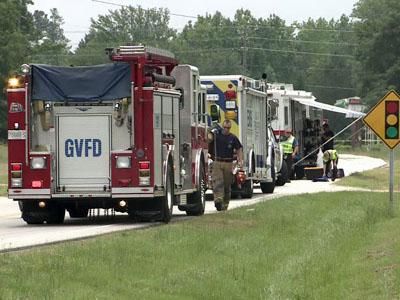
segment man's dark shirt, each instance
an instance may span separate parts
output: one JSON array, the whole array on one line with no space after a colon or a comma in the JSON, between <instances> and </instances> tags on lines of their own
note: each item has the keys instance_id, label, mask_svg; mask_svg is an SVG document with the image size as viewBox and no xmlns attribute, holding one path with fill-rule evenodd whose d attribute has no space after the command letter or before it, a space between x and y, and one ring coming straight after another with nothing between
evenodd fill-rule
<instances>
[{"instance_id":1,"label":"man's dark shirt","mask_svg":"<svg viewBox=\"0 0 400 300\"><path fill-rule=\"evenodd\" d=\"M214 153L215 149L215 139L216 141L216 150L217 154L216 156L217 158L228 159L233 159L234 153L234 149L237 150L243 147L239 140L235 135L230 133L226 135L225 135L220 131L214 136L214 141L210 144L209 151L213 158L214 157L215 157Z\"/></svg>"},{"instance_id":2,"label":"man's dark shirt","mask_svg":"<svg viewBox=\"0 0 400 300\"><path fill-rule=\"evenodd\" d=\"M321 144L323 144L328 140L334 136L334 135L333 131L329 130L328 130L324 132L321 138ZM326 152L324 151L328 150L334 149L334 139L332 139L326 144L322 147L322 152Z\"/></svg>"}]
</instances>

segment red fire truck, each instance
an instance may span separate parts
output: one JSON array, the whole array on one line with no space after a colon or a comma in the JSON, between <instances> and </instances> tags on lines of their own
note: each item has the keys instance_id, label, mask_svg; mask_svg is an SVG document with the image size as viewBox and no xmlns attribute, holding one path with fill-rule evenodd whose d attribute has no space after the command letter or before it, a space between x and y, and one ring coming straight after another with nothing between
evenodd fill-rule
<instances>
[{"instance_id":1,"label":"red fire truck","mask_svg":"<svg viewBox=\"0 0 400 300\"><path fill-rule=\"evenodd\" d=\"M142 46L123 46L106 50L112 62L108 64L82 67L63 67L43 65L22 65L22 75L10 79L7 91L8 105L8 134L9 198L19 201L22 217L28 224L63 223L66 209L71 217L87 217L89 210L94 208L113 209L119 212L127 212L131 218L170 221L174 204L189 215L203 215L205 206L206 175L207 141L207 124L205 114L205 91L201 89L198 68L186 65L179 65L172 54L163 50Z\"/></svg>"}]
</instances>

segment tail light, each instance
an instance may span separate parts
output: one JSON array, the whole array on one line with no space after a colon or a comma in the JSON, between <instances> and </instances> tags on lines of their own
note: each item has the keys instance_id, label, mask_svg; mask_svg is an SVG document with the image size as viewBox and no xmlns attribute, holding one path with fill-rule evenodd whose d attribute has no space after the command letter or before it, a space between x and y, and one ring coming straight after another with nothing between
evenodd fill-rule
<instances>
[{"instance_id":1,"label":"tail light","mask_svg":"<svg viewBox=\"0 0 400 300\"><path fill-rule=\"evenodd\" d=\"M139 162L139 169L142 170L146 170L150 169L150 162L146 161L143 161Z\"/></svg>"},{"instance_id":2,"label":"tail light","mask_svg":"<svg viewBox=\"0 0 400 300\"><path fill-rule=\"evenodd\" d=\"M11 187L22 187L22 163L12 163L10 164L11 176Z\"/></svg>"},{"instance_id":3,"label":"tail light","mask_svg":"<svg viewBox=\"0 0 400 300\"><path fill-rule=\"evenodd\" d=\"M13 172L18 171L22 171L22 164L20 163L11 163L11 171Z\"/></svg>"},{"instance_id":4,"label":"tail light","mask_svg":"<svg viewBox=\"0 0 400 300\"><path fill-rule=\"evenodd\" d=\"M140 161L139 164L139 185L142 186L149 186L150 184L150 162L148 161Z\"/></svg>"}]
</instances>

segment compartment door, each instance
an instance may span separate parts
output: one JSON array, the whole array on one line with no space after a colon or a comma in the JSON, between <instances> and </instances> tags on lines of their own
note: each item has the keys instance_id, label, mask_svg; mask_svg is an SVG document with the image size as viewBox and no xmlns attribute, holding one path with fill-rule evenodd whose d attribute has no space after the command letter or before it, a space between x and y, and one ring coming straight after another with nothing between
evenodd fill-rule
<instances>
[{"instance_id":1,"label":"compartment door","mask_svg":"<svg viewBox=\"0 0 400 300\"><path fill-rule=\"evenodd\" d=\"M56 124L57 137L57 190L63 192L86 191L90 192L103 191L105 186L108 187L110 183L110 163L111 117L108 115L58 115Z\"/></svg>"}]
</instances>

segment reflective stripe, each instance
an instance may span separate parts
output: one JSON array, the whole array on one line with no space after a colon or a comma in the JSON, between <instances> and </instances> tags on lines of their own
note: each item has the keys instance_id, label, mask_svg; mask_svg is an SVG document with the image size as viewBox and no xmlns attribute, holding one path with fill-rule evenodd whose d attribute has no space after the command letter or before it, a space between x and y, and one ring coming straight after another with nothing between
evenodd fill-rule
<instances>
[{"instance_id":1,"label":"reflective stripe","mask_svg":"<svg viewBox=\"0 0 400 300\"><path fill-rule=\"evenodd\" d=\"M331 150L327 150L324 152L323 159L324 162L328 162L330 160L336 160L338 157L337 151L335 150L329 149Z\"/></svg>"},{"instance_id":2,"label":"reflective stripe","mask_svg":"<svg viewBox=\"0 0 400 300\"><path fill-rule=\"evenodd\" d=\"M281 144L283 148L283 152L286 154L292 154L293 152L293 143L295 138L293 136L289 137L286 141L282 142L281 143Z\"/></svg>"}]
</instances>

